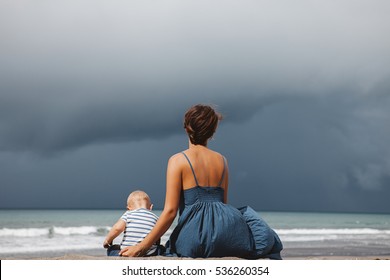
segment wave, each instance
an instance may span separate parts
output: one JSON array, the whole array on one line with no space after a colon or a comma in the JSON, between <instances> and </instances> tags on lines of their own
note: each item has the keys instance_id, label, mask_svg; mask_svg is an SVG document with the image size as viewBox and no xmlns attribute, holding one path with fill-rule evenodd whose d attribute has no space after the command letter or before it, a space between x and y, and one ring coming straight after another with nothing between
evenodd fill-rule
<instances>
[{"instance_id":1,"label":"wave","mask_svg":"<svg viewBox=\"0 0 390 280\"><path fill-rule=\"evenodd\" d=\"M0 237L6 237L10 236L21 237L31 237L46 236L50 237L58 235L64 236L81 235L89 235L102 236L107 234L111 227L107 226L91 226L69 227L63 227L51 226L53 227L39 228L4 228L0 229ZM313 229L307 228L295 228L291 229L274 229L280 235L288 236L295 235L310 235L314 240L316 235L326 236L335 235L390 235L390 230L386 229L386 230L370 228L344 228L340 229L322 228ZM171 228L166 234L168 234L172 232Z\"/></svg>"},{"instance_id":2,"label":"wave","mask_svg":"<svg viewBox=\"0 0 390 280\"><path fill-rule=\"evenodd\" d=\"M281 229L275 230L278 234L285 235L390 235L390 230L384 230L369 228L352 228L332 229L328 228L314 229L296 228L294 229Z\"/></svg>"},{"instance_id":3,"label":"wave","mask_svg":"<svg viewBox=\"0 0 390 280\"><path fill-rule=\"evenodd\" d=\"M15 229L9 228L4 228L0 229L0 237L8 237L12 236L19 237L31 237L46 236L51 237L57 235L62 235L66 236L75 235L99 235L99 236L107 234L111 227L105 226L99 227L91 226L69 227L59 227L53 226L55 227L39 228L19 228Z\"/></svg>"},{"instance_id":4,"label":"wave","mask_svg":"<svg viewBox=\"0 0 390 280\"><path fill-rule=\"evenodd\" d=\"M379 240L386 241L386 243L390 242L390 230L384 230L369 228L354 228L332 229L328 228L316 229L294 228L296 229L283 229L275 230L284 242L300 242L340 240Z\"/></svg>"},{"instance_id":5,"label":"wave","mask_svg":"<svg viewBox=\"0 0 390 280\"><path fill-rule=\"evenodd\" d=\"M68 251L99 250L105 254L102 244L104 237L111 228L107 226L91 226L69 227L58 227L57 226L42 228L19 228L15 229L9 228L4 228L0 229L0 255L7 255L43 252L54 252L58 254L63 251ZM374 242L376 246L386 247L390 246L390 229L360 228L344 228L340 229L324 228L320 229L302 228L294 228L292 229L275 229L283 242L289 243L286 248L292 244L305 244L304 246L312 246L307 244L319 244L323 242L341 241L345 244L370 244ZM165 244L173 230L169 229L161 239L161 243ZM115 243L120 243L121 237L118 237Z\"/></svg>"},{"instance_id":6,"label":"wave","mask_svg":"<svg viewBox=\"0 0 390 280\"><path fill-rule=\"evenodd\" d=\"M87 250L94 250L104 255L106 254L105 249L103 249L102 244L105 236L111 227L106 226L94 227L61 227L39 228L26 228L12 229L6 228L0 229L0 256L6 256L8 257L17 254L32 254L50 252L54 254L62 254L62 252L75 251L85 252ZM173 230L169 229L160 240L163 245L168 239ZM118 236L114 243L120 243L122 237Z\"/></svg>"},{"instance_id":7,"label":"wave","mask_svg":"<svg viewBox=\"0 0 390 280\"><path fill-rule=\"evenodd\" d=\"M2 246L0 252L0 256L8 254L12 255L13 254L20 254L44 252L57 252L55 253L62 252L72 251L89 250L96 250L101 249L104 256L105 252L100 243L102 242L94 242L96 243L84 244L37 244L41 246L34 245L28 246L10 246L12 247Z\"/></svg>"}]
</instances>

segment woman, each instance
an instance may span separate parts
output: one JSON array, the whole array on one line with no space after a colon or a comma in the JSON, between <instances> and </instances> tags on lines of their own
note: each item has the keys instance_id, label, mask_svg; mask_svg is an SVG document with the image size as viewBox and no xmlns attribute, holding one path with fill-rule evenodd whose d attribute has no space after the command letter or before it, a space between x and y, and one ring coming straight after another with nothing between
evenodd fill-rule
<instances>
[{"instance_id":1,"label":"woman","mask_svg":"<svg viewBox=\"0 0 390 280\"><path fill-rule=\"evenodd\" d=\"M214 257L233 256L247 258L254 258L255 242L250 228L242 213L237 209L227 204L228 184L228 167L226 159L220 154L207 147L208 142L212 137L216 130L218 123L222 118L212 107L205 105L195 105L186 112L184 119L184 127L189 138L189 148L183 152L174 155L168 160L166 183L166 197L163 211L154 228L141 243L124 249L119 253L123 256L143 256L154 243L168 230L176 216L179 209L180 217L178 223L166 245L168 255L176 255L184 257Z\"/></svg>"}]
</instances>

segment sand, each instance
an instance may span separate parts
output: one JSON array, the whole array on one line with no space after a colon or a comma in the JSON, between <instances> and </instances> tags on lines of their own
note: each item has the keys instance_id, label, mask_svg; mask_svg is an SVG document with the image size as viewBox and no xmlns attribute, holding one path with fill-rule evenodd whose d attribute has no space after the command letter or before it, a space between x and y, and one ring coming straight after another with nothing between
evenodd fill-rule
<instances>
[{"instance_id":1,"label":"sand","mask_svg":"<svg viewBox=\"0 0 390 280\"><path fill-rule=\"evenodd\" d=\"M66 254L62 256L44 258L40 257L34 257L12 258L2 258L2 260L112 260L152 260L150 261L157 260L244 260L239 258L234 257L212 258L199 258L195 259L189 258L165 257L162 256L146 257L133 258L129 257L115 257L99 256L95 256L79 254ZM283 260L390 260L390 255L381 255L379 256L316 256L294 257L284 257Z\"/></svg>"},{"instance_id":2,"label":"sand","mask_svg":"<svg viewBox=\"0 0 390 280\"><path fill-rule=\"evenodd\" d=\"M344 246L334 247L320 247L308 247L307 248L299 247L294 248L290 247L285 247L281 253L283 260L390 260L390 248L375 248L367 246L343 247ZM102 249L78 251L67 251L31 253L12 255L0 255L1 260L74 260L125 260L129 259L148 260L192 260L192 258L164 257L165 256L143 257L136 258L118 257L107 257L105 249ZM203 260L241 260L240 258L230 257L226 257L222 258L197 258Z\"/></svg>"}]
</instances>

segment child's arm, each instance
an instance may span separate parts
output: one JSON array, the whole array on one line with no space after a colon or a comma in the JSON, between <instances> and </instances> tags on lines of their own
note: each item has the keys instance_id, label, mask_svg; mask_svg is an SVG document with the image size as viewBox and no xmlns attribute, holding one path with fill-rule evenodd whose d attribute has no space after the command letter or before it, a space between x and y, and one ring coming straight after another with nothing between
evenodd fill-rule
<instances>
[{"instance_id":1,"label":"child's arm","mask_svg":"<svg viewBox=\"0 0 390 280\"><path fill-rule=\"evenodd\" d=\"M141 242L136 245L132 246L128 246L121 250L120 253L121 256L127 256L136 257L143 256L154 243L162 237L164 233L168 230L176 216L179 205L180 196L181 192L181 167L186 163L181 158L179 154L171 157L168 163L167 172L166 197L163 211L158 220L156 224L148 235Z\"/></svg>"},{"instance_id":2,"label":"child's arm","mask_svg":"<svg viewBox=\"0 0 390 280\"><path fill-rule=\"evenodd\" d=\"M103 243L103 247L106 248L108 248L111 243L112 243L114 239L124 231L126 226L126 222L124 220L120 219L113 225L113 226L109 233L107 234L106 238Z\"/></svg>"}]
</instances>

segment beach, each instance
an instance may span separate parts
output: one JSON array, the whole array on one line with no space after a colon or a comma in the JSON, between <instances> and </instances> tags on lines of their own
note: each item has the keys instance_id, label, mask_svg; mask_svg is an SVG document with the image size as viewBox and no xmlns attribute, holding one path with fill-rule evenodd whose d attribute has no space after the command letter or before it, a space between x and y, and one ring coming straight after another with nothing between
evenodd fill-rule
<instances>
[{"instance_id":1,"label":"beach","mask_svg":"<svg viewBox=\"0 0 390 280\"><path fill-rule=\"evenodd\" d=\"M153 261L176 260L192 260L192 258L165 257L163 256L141 257L136 258L130 257L118 257L98 256L78 254L66 254L62 256L52 257L41 257L27 256L16 258L4 258L1 260L105 260L109 261L116 260L144 260ZM319 255L315 256L309 255L298 257L284 257L283 260L390 260L390 254L388 255L379 255L351 256ZM222 258L197 258L193 260L245 260L240 258L234 257L224 257ZM265 259L257 259L260 261Z\"/></svg>"},{"instance_id":2,"label":"beach","mask_svg":"<svg viewBox=\"0 0 390 280\"><path fill-rule=\"evenodd\" d=\"M342 242L338 242L327 245L327 243L322 243L322 246L311 243L308 244L304 247L292 247L291 243L286 243L281 255L282 255L283 260L390 260L390 253L388 247L378 248L377 247L357 246L343 247ZM171 257L159 256L133 258L123 257L109 257L105 255L105 250L103 249L85 250L74 250L53 252L25 253L14 254L11 256L2 256L0 259L5 260L128 260L148 260L152 261L157 260L188 260L192 258ZM245 260L234 257L225 257L223 258L197 258L197 260Z\"/></svg>"},{"instance_id":3,"label":"beach","mask_svg":"<svg viewBox=\"0 0 390 280\"><path fill-rule=\"evenodd\" d=\"M297 247L293 248L288 246L284 248L281 255L282 255L283 260L390 260L389 248L384 248L354 247L346 248L333 243L333 246L321 246L310 244L305 247ZM0 259L5 260L148 260L153 261L158 260L190 260L194 258L158 256L144 257L139 257L135 258L131 257L109 257L105 255L105 250L103 249L76 251L65 251L53 252L16 254L11 257L3 256ZM237 257L224 257L222 258L196 258L196 260L245 260ZM257 259L261 261L265 259Z\"/></svg>"},{"instance_id":4,"label":"beach","mask_svg":"<svg viewBox=\"0 0 390 280\"><path fill-rule=\"evenodd\" d=\"M5 260L13 259L28 260L37 259L46 260L102 260L125 259L108 257L102 245L105 235L121 214L123 210L0 210L0 259ZM347 260L390 259L390 215L384 214L313 213L273 212L257 212L277 232L283 244L282 258L288 260L311 260L324 259ZM176 220L172 226L162 238L161 243L165 244L176 223ZM148 257L147 260L169 260L182 258L160 257ZM114 243L120 243L122 237L118 237ZM158 216L161 211L154 211Z\"/></svg>"}]
</instances>

